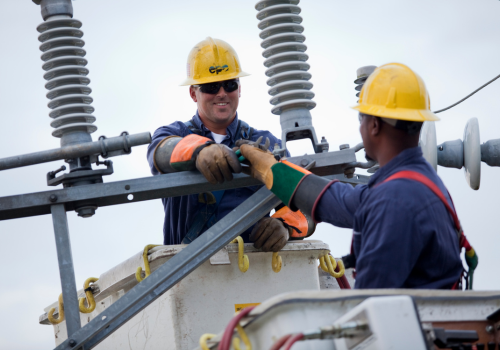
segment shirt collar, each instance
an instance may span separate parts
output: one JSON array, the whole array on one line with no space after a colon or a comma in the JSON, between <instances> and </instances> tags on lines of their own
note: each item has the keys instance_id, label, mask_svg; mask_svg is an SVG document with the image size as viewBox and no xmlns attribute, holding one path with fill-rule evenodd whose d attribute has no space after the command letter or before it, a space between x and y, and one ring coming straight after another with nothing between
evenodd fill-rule
<instances>
[{"instance_id":1,"label":"shirt collar","mask_svg":"<svg viewBox=\"0 0 500 350\"><path fill-rule=\"evenodd\" d=\"M417 159L422 158L423 154L421 149L418 145L417 147L410 148L403 151L395 157L384 166L379 169L370 179L368 185L370 187L384 180L400 168L418 162Z\"/></svg>"},{"instance_id":2,"label":"shirt collar","mask_svg":"<svg viewBox=\"0 0 500 350\"><path fill-rule=\"evenodd\" d=\"M237 112L235 117L231 123L227 128L226 131L229 138L232 142L235 142L236 133L238 125L238 115ZM202 131L204 137L205 136L210 135L211 138L211 131L207 128L205 126L202 122L198 112L197 110L196 113L193 118L194 123L197 128Z\"/></svg>"}]
</instances>

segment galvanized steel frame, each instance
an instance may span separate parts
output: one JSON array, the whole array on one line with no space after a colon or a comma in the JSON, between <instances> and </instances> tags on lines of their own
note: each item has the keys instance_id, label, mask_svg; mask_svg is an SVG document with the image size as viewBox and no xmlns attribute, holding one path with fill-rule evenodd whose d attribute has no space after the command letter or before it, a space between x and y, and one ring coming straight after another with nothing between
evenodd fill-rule
<instances>
[{"instance_id":1,"label":"galvanized steel frame","mask_svg":"<svg viewBox=\"0 0 500 350\"><path fill-rule=\"evenodd\" d=\"M259 185L258 181L245 175L235 174L233 180L222 184L212 185L198 172L185 172L181 175L176 173L108 183L103 183L14 196L0 197L0 220L52 214L54 226L65 309L68 334L68 339L55 349L91 349L174 285L276 206L281 202L266 188L261 189L164 265L89 323L81 329L66 212L75 209L80 203L91 200L98 207L219 190ZM288 158L291 162L304 166L315 162L315 166L310 170L314 173L354 184L368 183L369 176L360 176L350 179L344 178L343 169L355 160L355 151L348 149L341 151L324 153ZM128 196L133 194L133 199Z\"/></svg>"}]
</instances>

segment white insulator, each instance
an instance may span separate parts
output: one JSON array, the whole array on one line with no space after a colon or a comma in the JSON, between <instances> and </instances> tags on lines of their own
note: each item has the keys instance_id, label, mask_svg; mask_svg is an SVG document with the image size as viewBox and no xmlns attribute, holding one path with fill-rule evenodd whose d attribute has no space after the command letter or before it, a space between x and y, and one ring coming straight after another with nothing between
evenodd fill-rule
<instances>
[{"instance_id":1,"label":"white insulator","mask_svg":"<svg viewBox=\"0 0 500 350\"><path fill-rule=\"evenodd\" d=\"M268 91L271 96L270 103L275 106L271 110L273 114L279 114L288 109L304 108L309 110L314 108L316 104L312 99L315 95L310 91L314 85L309 82L311 75L308 71L311 66L306 62L309 57L305 52L308 47L304 44L305 38L303 34L302 17L298 15L302 11L297 5L300 0L265 0L257 3L255 7L258 11L257 17L260 21L258 26L261 31L260 36L262 40L261 47L265 49L263 55L266 59L263 65L268 68L265 73L269 78L267 84L272 87Z\"/></svg>"},{"instance_id":2,"label":"white insulator","mask_svg":"<svg viewBox=\"0 0 500 350\"><path fill-rule=\"evenodd\" d=\"M87 85L91 82L88 77L89 71L86 67L88 61L83 57L87 54L83 48L85 43L82 39L83 33L80 29L82 24L79 20L68 18L62 18L44 22L38 26L37 30L41 33L38 38L41 43L40 50L44 53L40 56L44 63L42 67L46 72L43 78L47 80L45 87L49 90L47 97L50 101L47 106L52 110L49 115L53 120L50 125L56 129L51 134L59 138L66 134L81 131L88 133L96 132L97 128L93 123L97 119L91 114L95 111L91 104L93 100L90 96L91 90Z\"/></svg>"}]
</instances>

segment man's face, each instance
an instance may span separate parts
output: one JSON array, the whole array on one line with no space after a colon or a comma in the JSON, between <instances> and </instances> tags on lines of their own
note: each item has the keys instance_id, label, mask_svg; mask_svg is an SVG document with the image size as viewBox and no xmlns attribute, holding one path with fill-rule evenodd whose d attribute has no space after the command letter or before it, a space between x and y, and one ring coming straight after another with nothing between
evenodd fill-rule
<instances>
[{"instance_id":1,"label":"man's face","mask_svg":"<svg viewBox=\"0 0 500 350\"><path fill-rule=\"evenodd\" d=\"M235 116L238 105L241 92L241 84L236 91L227 93L222 86L216 94L210 94L201 92L199 87L190 87L190 93L191 97L197 104L199 114L202 118L207 119L211 122L217 124L229 124Z\"/></svg>"},{"instance_id":2,"label":"man's face","mask_svg":"<svg viewBox=\"0 0 500 350\"><path fill-rule=\"evenodd\" d=\"M369 127L370 121L371 123L373 117L359 113L360 127L360 132L365 150L365 157L368 161L375 160L373 154L371 153L372 149L372 141L370 132Z\"/></svg>"}]
</instances>

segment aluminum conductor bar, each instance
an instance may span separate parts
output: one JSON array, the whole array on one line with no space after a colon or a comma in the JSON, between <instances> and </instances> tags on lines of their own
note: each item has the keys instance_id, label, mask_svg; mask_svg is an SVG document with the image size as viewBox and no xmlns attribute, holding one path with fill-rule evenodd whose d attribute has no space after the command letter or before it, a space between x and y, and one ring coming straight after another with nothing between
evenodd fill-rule
<instances>
[{"instance_id":1,"label":"aluminum conductor bar","mask_svg":"<svg viewBox=\"0 0 500 350\"><path fill-rule=\"evenodd\" d=\"M149 132L143 133L129 135L125 133L121 136L109 138L102 138L98 141L92 142L88 142L72 145L50 150L43 151L0 159L0 171L10 169L60 160L72 159L81 157L101 155L105 158L112 156L130 153L132 147L151 143L151 136Z\"/></svg>"}]
</instances>

